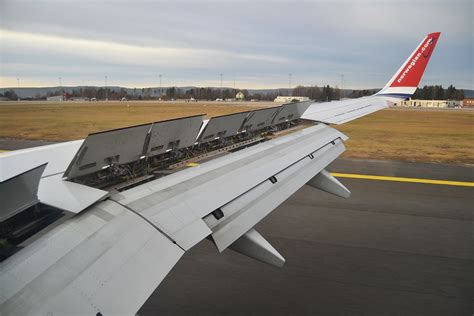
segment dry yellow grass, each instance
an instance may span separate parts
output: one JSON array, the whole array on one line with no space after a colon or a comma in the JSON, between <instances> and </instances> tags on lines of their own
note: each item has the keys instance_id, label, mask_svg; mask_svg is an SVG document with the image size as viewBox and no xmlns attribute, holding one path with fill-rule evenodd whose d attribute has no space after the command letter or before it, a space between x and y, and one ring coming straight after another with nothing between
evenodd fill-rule
<instances>
[{"instance_id":1,"label":"dry yellow grass","mask_svg":"<svg viewBox=\"0 0 474 316\"><path fill-rule=\"evenodd\" d=\"M474 164L474 111L466 110L393 109L389 109L375 113L366 117L335 127L349 136L345 157L414 161ZM80 139L92 132L172 118L206 113L209 117L254 109L259 107L273 105L267 103L235 104L208 102L184 103L131 102L127 103L113 102L86 103L6 102L0 104L0 138L38 139L58 141Z\"/></svg>"},{"instance_id":2,"label":"dry yellow grass","mask_svg":"<svg viewBox=\"0 0 474 316\"><path fill-rule=\"evenodd\" d=\"M45 102L10 102L0 103L0 138L13 138L60 141L80 139L91 133L116 128L198 114L207 114L209 117L226 114L251 110L259 107L255 106L210 102L187 103L157 102L132 102L61 102L57 103Z\"/></svg>"},{"instance_id":3,"label":"dry yellow grass","mask_svg":"<svg viewBox=\"0 0 474 316\"><path fill-rule=\"evenodd\" d=\"M406 109L398 108L384 110L337 127L341 131L350 137L346 144L348 149L344 155L346 157L412 161L425 162L474 164L474 111L449 109L444 110L430 109Z\"/></svg>"}]
</instances>

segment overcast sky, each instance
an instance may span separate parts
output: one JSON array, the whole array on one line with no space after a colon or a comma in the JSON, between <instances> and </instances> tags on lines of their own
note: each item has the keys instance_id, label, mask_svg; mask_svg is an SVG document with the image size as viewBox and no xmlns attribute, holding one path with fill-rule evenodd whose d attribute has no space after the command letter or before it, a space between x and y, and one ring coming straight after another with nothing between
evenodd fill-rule
<instances>
[{"instance_id":1,"label":"overcast sky","mask_svg":"<svg viewBox=\"0 0 474 316\"><path fill-rule=\"evenodd\" d=\"M161 73L163 86L220 86L219 74L223 73L223 86L242 88L265 88L288 87L288 74L292 72L292 85L341 85L341 74L344 74L344 88L376 88L384 85L427 33L437 31L443 32L421 84L451 84L463 88L473 88L473 72L474 12L472 0L460 1L278 1L152 1L0 0L1 40L1 87L16 87L18 77L22 87L58 85L61 76L63 85L104 85L104 76L108 75L108 84L132 87L158 86Z\"/></svg>"}]
</instances>

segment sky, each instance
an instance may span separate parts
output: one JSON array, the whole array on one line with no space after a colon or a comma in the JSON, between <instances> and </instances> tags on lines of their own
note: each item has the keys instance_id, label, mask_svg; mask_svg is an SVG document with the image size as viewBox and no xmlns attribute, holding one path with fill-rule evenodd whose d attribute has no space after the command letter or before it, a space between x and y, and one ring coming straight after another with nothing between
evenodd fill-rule
<instances>
[{"instance_id":1,"label":"sky","mask_svg":"<svg viewBox=\"0 0 474 316\"><path fill-rule=\"evenodd\" d=\"M345 88L359 89L383 87L427 33L438 31L442 34L420 85L441 84L445 86L452 84L459 88L474 89L473 68L474 17L473 0L421 1L227 1L167 1L15 0L0 0L0 87L35 87L48 86L105 85L105 75L109 86L142 87L159 86L161 73L162 86L220 86L221 73L223 86L249 89L289 87L291 74L291 85L336 85Z\"/></svg>"}]
</instances>

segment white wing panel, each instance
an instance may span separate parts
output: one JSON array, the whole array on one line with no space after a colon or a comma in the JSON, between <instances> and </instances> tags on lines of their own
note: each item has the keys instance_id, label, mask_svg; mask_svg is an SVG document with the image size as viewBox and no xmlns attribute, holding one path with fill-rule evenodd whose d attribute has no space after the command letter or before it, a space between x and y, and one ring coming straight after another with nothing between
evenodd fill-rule
<instances>
[{"instance_id":1,"label":"white wing panel","mask_svg":"<svg viewBox=\"0 0 474 316\"><path fill-rule=\"evenodd\" d=\"M175 245L151 225L132 212L114 202L105 201L92 208L87 212L71 219L66 223L47 233L44 237L29 245L27 249L8 259L3 263L0 278L2 289L0 300L2 315L17 315L40 314L63 315L67 314L84 315L115 315L122 314L133 315L141 306L183 254L183 250Z\"/></svg>"},{"instance_id":2,"label":"white wing panel","mask_svg":"<svg viewBox=\"0 0 474 316\"><path fill-rule=\"evenodd\" d=\"M139 213L146 218L182 247L186 249L200 241L211 233L202 220L203 217L276 174L314 151L339 138L346 139L344 135L337 131L324 125L319 125L239 151L178 173L148 183L116 195L111 198Z\"/></svg>"},{"instance_id":3,"label":"white wing panel","mask_svg":"<svg viewBox=\"0 0 474 316\"><path fill-rule=\"evenodd\" d=\"M62 180L62 174L52 176L41 179L38 194L39 202L67 211L74 213L78 213L85 209L94 203L104 198L109 192L91 187L68 181Z\"/></svg>"},{"instance_id":4,"label":"white wing panel","mask_svg":"<svg viewBox=\"0 0 474 316\"><path fill-rule=\"evenodd\" d=\"M0 181L3 181L43 164L48 163L43 173L42 177L43 177L64 172L77 151L80 147L83 141L84 140L78 140L76 141L66 142L20 150L0 154Z\"/></svg>"},{"instance_id":5,"label":"white wing panel","mask_svg":"<svg viewBox=\"0 0 474 316\"><path fill-rule=\"evenodd\" d=\"M341 154L345 150L341 140L337 140L334 144L330 143L323 147L312 153L313 158L307 156L294 164L275 175L276 182L274 183L268 180L261 184L227 204L220 208L225 216L221 220L216 220L212 215L208 215L205 219L206 223L211 227L213 232L212 236L220 252L224 250L293 194L319 172Z\"/></svg>"},{"instance_id":6,"label":"white wing panel","mask_svg":"<svg viewBox=\"0 0 474 316\"><path fill-rule=\"evenodd\" d=\"M319 103L314 103L309 106L302 116L303 119L333 124L341 124L382 109L388 107L387 99L382 97L370 96L356 99Z\"/></svg>"}]
</instances>

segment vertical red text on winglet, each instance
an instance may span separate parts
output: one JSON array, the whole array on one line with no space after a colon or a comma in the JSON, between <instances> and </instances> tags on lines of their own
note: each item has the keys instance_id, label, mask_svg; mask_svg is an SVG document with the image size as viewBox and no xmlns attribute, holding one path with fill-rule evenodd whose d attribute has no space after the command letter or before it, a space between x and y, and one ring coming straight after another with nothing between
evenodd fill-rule
<instances>
[{"instance_id":1,"label":"vertical red text on winglet","mask_svg":"<svg viewBox=\"0 0 474 316\"><path fill-rule=\"evenodd\" d=\"M429 33L424 40L417 49L414 53L408 60L401 70L397 75L395 79L389 87L417 87L420 81L422 76L431 56L441 32Z\"/></svg>"}]
</instances>

